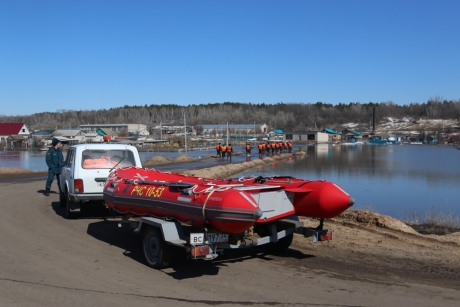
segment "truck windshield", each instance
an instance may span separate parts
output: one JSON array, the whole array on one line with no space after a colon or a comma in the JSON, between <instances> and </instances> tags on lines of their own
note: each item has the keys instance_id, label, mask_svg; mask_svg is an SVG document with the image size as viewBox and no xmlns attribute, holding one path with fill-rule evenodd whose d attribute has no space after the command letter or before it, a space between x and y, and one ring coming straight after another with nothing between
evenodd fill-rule
<instances>
[{"instance_id":1,"label":"truck windshield","mask_svg":"<svg viewBox=\"0 0 460 307\"><path fill-rule=\"evenodd\" d=\"M84 150L82 153L82 169L107 169L131 166L135 165L134 160L134 156L131 150Z\"/></svg>"}]
</instances>

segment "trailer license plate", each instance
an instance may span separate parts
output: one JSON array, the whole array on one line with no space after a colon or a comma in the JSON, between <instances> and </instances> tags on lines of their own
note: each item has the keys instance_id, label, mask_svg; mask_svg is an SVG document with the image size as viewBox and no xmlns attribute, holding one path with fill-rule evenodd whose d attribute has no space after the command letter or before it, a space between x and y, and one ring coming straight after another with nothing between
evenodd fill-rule
<instances>
[{"instance_id":1,"label":"trailer license plate","mask_svg":"<svg viewBox=\"0 0 460 307\"><path fill-rule=\"evenodd\" d=\"M197 244L211 243L228 242L228 234L210 233L207 234L207 240L205 240L205 236L204 233L191 233L190 236L190 244L194 245Z\"/></svg>"},{"instance_id":2,"label":"trailer license plate","mask_svg":"<svg viewBox=\"0 0 460 307\"><path fill-rule=\"evenodd\" d=\"M97 187L104 187L105 182L97 182Z\"/></svg>"},{"instance_id":3,"label":"trailer license plate","mask_svg":"<svg viewBox=\"0 0 460 307\"><path fill-rule=\"evenodd\" d=\"M228 242L228 234L214 233L208 233L208 239L207 241L211 243L226 242Z\"/></svg>"}]
</instances>

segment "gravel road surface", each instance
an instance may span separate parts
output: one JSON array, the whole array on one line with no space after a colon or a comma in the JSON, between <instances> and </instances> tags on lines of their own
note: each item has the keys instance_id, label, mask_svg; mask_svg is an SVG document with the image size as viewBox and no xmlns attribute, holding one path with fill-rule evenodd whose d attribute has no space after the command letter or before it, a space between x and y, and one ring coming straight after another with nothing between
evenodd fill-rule
<instances>
[{"instance_id":1,"label":"gravel road surface","mask_svg":"<svg viewBox=\"0 0 460 307\"><path fill-rule=\"evenodd\" d=\"M45 181L34 181L0 182L0 206L2 214L0 226L0 306L214 306L451 306L460 306L460 281L455 282L457 271L443 283L443 278L435 274L430 281L430 272L424 274L392 268L373 270L372 265L361 265L352 259L363 255L322 247L315 248L310 240L297 237L291 249L284 255L271 255L260 249L229 251L213 261L200 261L186 260L183 251L177 250L173 267L162 270L153 270L144 262L141 237L129 229L116 227L118 219L104 219L105 209L99 208L84 211L85 216L74 220L63 219L63 210L59 205L57 192L47 197L42 194ZM339 234L333 240L340 240Z\"/></svg>"}]
</instances>

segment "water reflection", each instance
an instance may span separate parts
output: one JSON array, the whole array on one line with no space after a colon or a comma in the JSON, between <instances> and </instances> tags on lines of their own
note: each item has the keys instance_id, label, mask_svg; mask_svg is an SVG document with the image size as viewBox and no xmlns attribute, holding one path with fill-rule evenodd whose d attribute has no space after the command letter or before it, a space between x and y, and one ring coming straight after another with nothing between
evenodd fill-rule
<instances>
[{"instance_id":1,"label":"water reflection","mask_svg":"<svg viewBox=\"0 0 460 307\"><path fill-rule=\"evenodd\" d=\"M459 151L450 147L436 146L393 145L389 146L358 145L342 146L322 145L320 146L309 146L301 149L307 152L307 156L293 156L293 162L284 162L278 165L267 165L257 170L251 170L238 174L246 176L267 175L288 175L308 179L323 179L338 183L348 191L357 201L355 207L361 208L371 206L379 212L400 218L406 211L415 209L423 211L430 210L434 204L437 211L446 212L460 213L460 166Z\"/></svg>"}]
</instances>

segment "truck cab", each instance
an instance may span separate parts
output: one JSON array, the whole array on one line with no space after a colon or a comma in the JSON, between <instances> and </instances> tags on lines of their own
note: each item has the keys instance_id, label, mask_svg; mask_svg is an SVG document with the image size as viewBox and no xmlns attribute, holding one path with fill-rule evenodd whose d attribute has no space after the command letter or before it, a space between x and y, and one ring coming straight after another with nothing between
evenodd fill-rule
<instances>
[{"instance_id":1,"label":"truck cab","mask_svg":"<svg viewBox=\"0 0 460 307\"><path fill-rule=\"evenodd\" d=\"M96 201L103 202L103 190L105 182L110 172L117 168L130 166L137 167L142 167L138 151L136 147L127 145L115 144L82 144L71 146L68 150L64 166L63 167L60 179L61 192L60 193L60 201L61 207L66 207L65 216L69 218L73 217L73 213L81 208L81 204L91 201Z\"/></svg>"}]
</instances>

